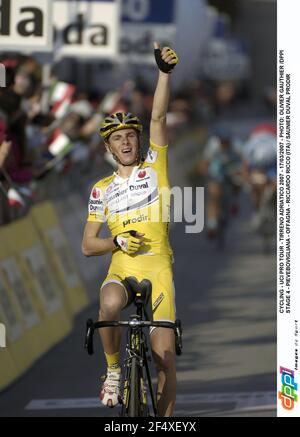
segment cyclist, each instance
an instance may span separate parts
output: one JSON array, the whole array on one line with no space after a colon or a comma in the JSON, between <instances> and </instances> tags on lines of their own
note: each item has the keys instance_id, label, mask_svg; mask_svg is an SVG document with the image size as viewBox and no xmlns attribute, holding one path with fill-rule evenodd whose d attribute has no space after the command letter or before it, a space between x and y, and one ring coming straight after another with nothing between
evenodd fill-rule
<instances>
[{"instance_id":1,"label":"cyclist","mask_svg":"<svg viewBox=\"0 0 300 437\"><path fill-rule=\"evenodd\" d=\"M168 217L170 202L170 197L167 167L167 140L166 117L170 91L170 73L178 61L176 53L168 47L160 48L158 43L154 43L154 51L159 73L153 103L150 126L150 145L146 158L143 160L140 136L142 128L138 118L129 113L117 113L105 118L101 124L100 133L107 149L113 156L117 163L117 171L112 175L96 183L92 189L89 205L89 214L83 237L82 250L86 256L102 255L112 252L112 259L108 274L101 287L99 320L118 320L122 309L130 303L130 298L122 282L126 276L134 276L140 281L145 278L152 282L152 307L153 319L175 321L175 308L172 272L172 252L168 237ZM174 344L175 340L173 329L157 328L150 332L151 345L158 375L157 398L159 416L172 416L176 393L176 377ZM113 407L118 403L120 392L120 370L119 351L121 334L119 328L106 328L99 330L107 362L106 378L100 392L100 399L105 406ZM97 237L106 219L112 236L108 238Z\"/></svg>"},{"instance_id":2,"label":"cyclist","mask_svg":"<svg viewBox=\"0 0 300 437\"><path fill-rule=\"evenodd\" d=\"M206 178L208 195L207 204L207 233L209 238L214 238L217 234L219 221L222 211L221 199L225 188L229 186L232 197L228 199L231 203L230 210L232 214L236 214L238 210L237 197L239 190L239 177L241 169L241 160L239 155L234 149L232 141L231 134L227 128L223 127L218 127L208 141L204 149L203 157L199 164L199 172Z\"/></svg>"}]
</instances>

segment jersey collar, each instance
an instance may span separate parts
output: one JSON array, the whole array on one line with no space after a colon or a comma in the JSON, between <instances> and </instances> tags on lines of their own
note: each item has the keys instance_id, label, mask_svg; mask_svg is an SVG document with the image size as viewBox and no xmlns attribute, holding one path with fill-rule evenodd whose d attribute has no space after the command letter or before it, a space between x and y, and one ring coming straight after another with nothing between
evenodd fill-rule
<instances>
[{"instance_id":1,"label":"jersey collar","mask_svg":"<svg viewBox=\"0 0 300 437\"><path fill-rule=\"evenodd\" d=\"M115 182L120 184L125 182L129 180L135 175L137 171L141 166L143 163L142 161L140 164L133 167L132 171L130 176L126 178L124 178L119 175L118 175L116 171L113 173L115 177L114 180Z\"/></svg>"}]
</instances>

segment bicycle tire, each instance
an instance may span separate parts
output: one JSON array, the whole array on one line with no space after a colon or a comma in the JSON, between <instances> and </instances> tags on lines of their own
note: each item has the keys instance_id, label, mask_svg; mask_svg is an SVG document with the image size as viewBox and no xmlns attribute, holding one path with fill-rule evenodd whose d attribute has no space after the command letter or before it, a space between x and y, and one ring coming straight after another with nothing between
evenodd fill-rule
<instances>
[{"instance_id":1,"label":"bicycle tire","mask_svg":"<svg viewBox=\"0 0 300 437\"><path fill-rule=\"evenodd\" d=\"M139 372L137 358L133 356L131 364L130 385L129 389L130 389L129 401L128 416L129 417L139 417L140 415L140 410L139 389Z\"/></svg>"},{"instance_id":2,"label":"bicycle tire","mask_svg":"<svg viewBox=\"0 0 300 437\"><path fill-rule=\"evenodd\" d=\"M94 353L93 342L93 338L94 332L93 323L92 319L88 319L86 327L86 331L85 342L84 346L87 351L89 355L92 355Z\"/></svg>"},{"instance_id":3,"label":"bicycle tire","mask_svg":"<svg viewBox=\"0 0 300 437\"><path fill-rule=\"evenodd\" d=\"M182 330L181 321L180 319L176 319L175 323L176 327L175 336L175 351L177 356L179 356L182 354L182 350L183 346L182 343Z\"/></svg>"}]
</instances>

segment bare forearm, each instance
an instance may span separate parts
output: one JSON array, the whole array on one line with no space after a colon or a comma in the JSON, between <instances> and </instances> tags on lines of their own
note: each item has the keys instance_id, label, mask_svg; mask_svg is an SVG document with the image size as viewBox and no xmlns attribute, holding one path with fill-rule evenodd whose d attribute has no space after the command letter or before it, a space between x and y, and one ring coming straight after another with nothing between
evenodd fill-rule
<instances>
[{"instance_id":1,"label":"bare forearm","mask_svg":"<svg viewBox=\"0 0 300 437\"><path fill-rule=\"evenodd\" d=\"M167 116L166 115L168 108L170 93L170 75L166 73L160 71L156 88L154 96L152 114L152 120L158 120L163 118Z\"/></svg>"},{"instance_id":2,"label":"bare forearm","mask_svg":"<svg viewBox=\"0 0 300 437\"><path fill-rule=\"evenodd\" d=\"M84 255L89 257L92 256L99 256L104 255L111 252L116 249L116 247L113 241L112 237L104 239L103 239L96 237L88 237L83 241L82 246L82 251Z\"/></svg>"}]
</instances>

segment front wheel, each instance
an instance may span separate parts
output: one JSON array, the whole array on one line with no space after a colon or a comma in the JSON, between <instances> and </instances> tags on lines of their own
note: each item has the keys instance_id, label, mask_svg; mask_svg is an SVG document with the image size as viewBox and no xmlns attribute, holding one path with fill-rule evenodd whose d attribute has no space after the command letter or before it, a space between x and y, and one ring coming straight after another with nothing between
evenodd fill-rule
<instances>
[{"instance_id":1,"label":"front wheel","mask_svg":"<svg viewBox=\"0 0 300 437\"><path fill-rule=\"evenodd\" d=\"M130 388L129 386L130 393L129 394L129 401L128 416L131 417L136 417L140 416L140 410L139 387L139 372L137 358L133 356L131 363Z\"/></svg>"}]
</instances>

